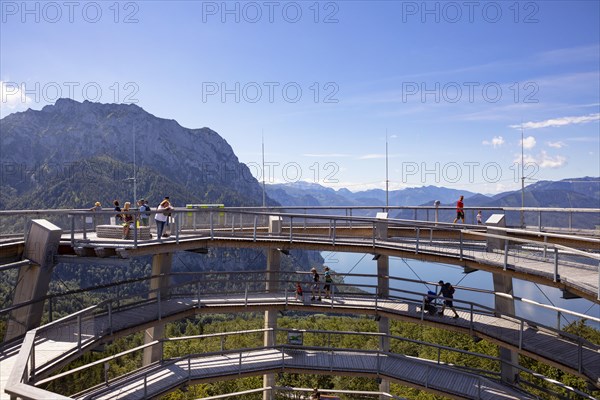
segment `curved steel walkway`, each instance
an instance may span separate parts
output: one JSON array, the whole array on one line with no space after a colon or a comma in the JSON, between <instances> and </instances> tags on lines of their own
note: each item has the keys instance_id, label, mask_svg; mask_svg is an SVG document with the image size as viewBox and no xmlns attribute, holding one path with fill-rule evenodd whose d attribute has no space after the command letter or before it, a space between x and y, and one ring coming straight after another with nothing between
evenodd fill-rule
<instances>
[{"instance_id":1,"label":"curved steel walkway","mask_svg":"<svg viewBox=\"0 0 600 400\"><path fill-rule=\"evenodd\" d=\"M223 297L201 297L198 304L198 298L171 298L160 301L154 300L127 306L118 311L109 308L108 313L97 307L60 320L38 329L29 340L34 351L24 346L19 355L21 362L14 356L3 359L4 368L13 364L13 375L19 376L18 367L32 355L35 359L33 372L38 380L78 357L82 351L92 348L103 342L112 340L116 337L135 332L155 324L157 320L167 321L176 320L198 313L216 313L261 311L266 309L308 311L318 312L378 314L394 318L440 326L483 337L593 381L600 387L600 348L589 343L571 341L559 333L544 329L533 329L522 320L503 316L496 317L487 313L459 311L461 318L455 319L430 316L422 311L420 303L377 299L360 296L340 296L332 301L312 302L295 301L284 294L277 295L259 294L241 295Z\"/></svg>"},{"instance_id":2,"label":"curved steel walkway","mask_svg":"<svg viewBox=\"0 0 600 400\"><path fill-rule=\"evenodd\" d=\"M78 255L100 257L115 255L125 258L162 253L218 247L268 248L370 253L456 265L503 274L563 289L589 300L600 303L600 238L595 236L569 235L518 229L478 226L460 226L419 221L387 220L330 216L281 214L276 217L289 221L281 227L281 233L268 233L267 227L258 225L258 217L266 217L262 214L249 214L255 217L255 224L249 227L245 225L218 228L213 224L192 229L175 229L175 233L168 239L144 241L132 240L114 240L97 238L94 233L78 234L72 233L64 238L64 246L70 245ZM387 238L380 238L379 229L387 230ZM500 242L500 248L492 249L492 241ZM306 219L313 220L313 225L307 224Z\"/></svg>"},{"instance_id":3,"label":"curved steel walkway","mask_svg":"<svg viewBox=\"0 0 600 400\"><path fill-rule=\"evenodd\" d=\"M146 399L161 395L182 385L247 376L257 375L273 372L283 372L321 374L357 375L374 378L384 377L396 382L426 389L431 392L462 399L529 399L533 398L525 393L498 382L454 368L439 365L427 360L416 359L391 353L369 352L354 350L334 350L306 349L300 346L278 346L274 348L263 348L255 350L228 352L224 354L205 354L201 356L190 356L156 365L152 365L121 377L75 397L82 400L135 399Z\"/></svg>"}]
</instances>

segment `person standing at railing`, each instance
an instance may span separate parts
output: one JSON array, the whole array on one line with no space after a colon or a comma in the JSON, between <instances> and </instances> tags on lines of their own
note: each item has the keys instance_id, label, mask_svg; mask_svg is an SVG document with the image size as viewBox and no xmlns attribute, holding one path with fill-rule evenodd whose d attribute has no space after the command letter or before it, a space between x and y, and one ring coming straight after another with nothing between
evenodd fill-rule
<instances>
[{"instance_id":1,"label":"person standing at railing","mask_svg":"<svg viewBox=\"0 0 600 400\"><path fill-rule=\"evenodd\" d=\"M122 238L123 240L127 239L130 229L135 229L134 219L134 215L131 212L130 208L131 204L130 202L125 202L122 216L123 234Z\"/></svg>"},{"instance_id":2,"label":"person standing at railing","mask_svg":"<svg viewBox=\"0 0 600 400\"><path fill-rule=\"evenodd\" d=\"M93 206L90 210L95 212L100 211L102 211L102 207L100 202L98 201L96 201L94 207ZM99 224L100 216L95 215L93 216L94 230Z\"/></svg>"},{"instance_id":3,"label":"person standing at railing","mask_svg":"<svg viewBox=\"0 0 600 400\"><path fill-rule=\"evenodd\" d=\"M155 220L157 227L157 239L161 240L166 221L167 221L169 213L168 211L171 209L169 201L166 199L161 202L157 208L157 212L155 215ZM166 233L164 237L169 237Z\"/></svg>"},{"instance_id":4,"label":"person standing at railing","mask_svg":"<svg viewBox=\"0 0 600 400\"><path fill-rule=\"evenodd\" d=\"M122 211L119 205L119 201L118 200L114 200L113 205L114 203L114 211L118 212L117 213L115 216L115 224L117 225L121 225L122 223L122 216L121 211Z\"/></svg>"},{"instance_id":5,"label":"person standing at railing","mask_svg":"<svg viewBox=\"0 0 600 400\"><path fill-rule=\"evenodd\" d=\"M315 267L314 269L314 266L311 270L313 283L311 291L311 301L315 301L315 292L317 295L317 301L321 301L321 294L320 285L319 280L320 282L320 277Z\"/></svg>"},{"instance_id":6,"label":"person standing at railing","mask_svg":"<svg viewBox=\"0 0 600 400\"><path fill-rule=\"evenodd\" d=\"M331 287L332 279L329 267L325 266L324 269L324 275L325 285L324 283L325 298L329 300L331 292Z\"/></svg>"},{"instance_id":7,"label":"person standing at railing","mask_svg":"<svg viewBox=\"0 0 600 400\"><path fill-rule=\"evenodd\" d=\"M483 211L479 210L477 215L476 216L476 220L478 225L481 225L483 223L482 220L483 216L482 218L482 212Z\"/></svg>"},{"instance_id":8,"label":"person standing at railing","mask_svg":"<svg viewBox=\"0 0 600 400\"><path fill-rule=\"evenodd\" d=\"M148 226L149 224L150 208L146 203L144 199L139 199L138 204L140 215L140 224L143 226Z\"/></svg>"},{"instance_id":9,"label":"person standing at railing","mask_svg":"<svg viewBox=\"0 0 600 400\"><path fill-rule=\"evenodd\" d=\"M296 282L295 297L296 300L304 301L303 294L303 290L301 285L300 282Z\"/></svg>"},{"instance_id":10,"label":"person standing at railing","mask_svg":"<svg viewBox=\"0 0 600 400\"><path fill-rule=\"evenodd\" d=\"M439 296L442 296L444 299L442 309L439 313L442 317L446 307L449 307L455 314L453 318L460 318L457 312L453 306L453 295L455 291L454 287L448 282L444 283L441 279L438 283L441 285L440 290Z\"/></svg>"},{"instance_id":11,"label":"person standing at railing","mask_svg":"<svg viewBox=\"0 0 600 400\"><path fill-rule=\"evenodd\" d=\"M465 223L464 209L464 205L463 201L464 197L462 194L456 204L456 207L457 215L453 222L454 223L455 223L460 219L461 219L463 224Z\"/></svg>"}]
</instances>

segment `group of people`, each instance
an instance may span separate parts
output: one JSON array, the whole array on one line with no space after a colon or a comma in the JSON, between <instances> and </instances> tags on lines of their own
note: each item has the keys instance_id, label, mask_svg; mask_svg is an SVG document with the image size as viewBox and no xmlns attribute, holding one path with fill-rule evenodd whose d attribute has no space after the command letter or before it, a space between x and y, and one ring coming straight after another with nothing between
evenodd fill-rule
<instances>
[{"instance_id":1,"label":"group of people","mask_svg":"<svg viewBox=\"0 0 600 400\"><path fill-rule=\"evenodd\" d=\"M456 204L456 213L457 211L456 217L453 222L453 223L457 223L457 221L461 220L463 224L465 223L464 206L464 196L461 195ZM476 220L478 225L482 224L483 222L483 217L482 212L483 211L479 210L476 216Z\"/></svg>"},{"instance_id":2,"label":"group of people","mask_svg":"<svg viewBox=\"0 0 600 400\"><path fill-rule=\"evenodd\" d=\"M139 218L132 211L130 202L125 202L122 210L118 200L114 200L113 203L115 213L115 224L123 227L122 240L128 239L129 231L137 226L149 226L149 221L152 209L147 200L141 199L137 201L138 212ZM172 207L169 196L165 196L158 206L154 217L157 228L157 236L159 239L163 237L170 237L165 228L168 227L169 221L171 214ZM97 201L91 211L102 211L102 205Z\"/></svg>"},{"instance_id":3,"label":"group of people","mask_svg":"<svg viewBox=\"0 0 600 400\"><path fill-rule=\"evenodd\" d=\"M331 274L330 268L324 265L324 272L323 270L324 279L323 292L321 290L321 285L320 283L321 277L316 268L311 268L311 301L322 301L321 293L323 293L325 298L330 300L331 296L331 285L333 281ZM296 285L295 298L297 300L303 300L303 291L301 283L297 281Z\"/></svg>"}]
</instances>

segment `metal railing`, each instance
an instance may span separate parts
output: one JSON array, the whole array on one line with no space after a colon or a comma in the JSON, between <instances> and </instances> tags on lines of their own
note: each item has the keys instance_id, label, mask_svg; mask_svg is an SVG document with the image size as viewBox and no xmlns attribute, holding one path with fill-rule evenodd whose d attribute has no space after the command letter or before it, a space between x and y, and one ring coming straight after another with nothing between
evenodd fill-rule
<instances>
[{"instance_id":1,"label":"metal railing","mask_svg":"<svg viewBox=\"0 0 600 400\"><path fill-rule=\"evenodd\" d=\"M482 373L493 379L498 378L501 364L510 365L526 375L540 379L553 386L588 399L593 399L592 396L516 364L509 363L501 358L440 345L381 333L286 329L278 329L259 329L169 338L154 341L120 353L115 354L37 382L37 385L43 385L99 365L105 365L122 357L159 345L162 350L160 362L139 370L134 371L131 377L118 377L118 385L122 386L143 379L143 392L148 393L147 383L150 375L156 372L156 368L166 369L169 365L179 364L187 378L182 378L177 386L194 379L192 360L206 357L226 355L235 357L235 369L230 372L240 374L249 372L249 368L245 365L246 357L244 353L261 350L277 350L281 352L281 369L305 366L293 363L285 357L286 352L309 351L328 354L329 364L322 364L317 367L311 366L312 370L343 371L333 363L337 351L362 357L368 356L375 357L375 369L371 371L357 371L350 369L349 372L369 372L380 376L387 376L407 381L401 376L395 376L385 369L380 361L381 357L404 359L410 359L426 365L427 371L433 368L443 368L449 366L463 370L478 382L478 395L479 399L485 378ZM402 356L392 351L382 351L378 349L351 348L332 345L332 336L351 336L383 338L400 343L408 343L434 348L438 358L433 360ZM256 337L257 346L226 350L223 339L234 335L263 334L271 334L275 339L283 337L289 332L307 334L326 337L327 346L314 345L282 344L276 343L272 346L260 346L261 336ZM164 343L186 342L212 339L219 339L221 347L219 350L187 355L180 357L164 359ZM442 361L442 352L457 353L497 363L496 371L476 369ZM428 371L423 381L409 381L425 388L431 388L452 393L448 388L439 386ZM105 373L105 381L101 386L107 389L93 390L92 398L111 392L111 382ZM263 370L259 367L255 372L259 373ZM479 375L470 375L473 371ZM165 391L173 387L164 387ZM551 393L558 393L547 389Z\"/></svg>"},{"instance_id":2,"label":"metal railing","mask_svg":"<svg viewBox=\"0 0 600 400\"><path fill-rule=\"evenodd\" d=\"M11 377L10 384L18 389L23 382L35 382L39 371L45 372L44 366L35 367L35 341L38 334L43 338L62 337L66 334L76 343L71 350L49 362L55 362L64 357L79 353L86 348L91 346L102 336L112 334L115 329L112 317L116 311L112 304L116 302L123 302L124 299L112 299L63 318L27 333L20 352L18 361ZM337 304L335 300L352 298L372 301L371 305L362 302L359 309L365 311L394 313L393 308L386 306L400 303L404 303L413 308L421 319L425 319L424 294L391 287L390 291L398 294L379 299L378 295L365 293L360 295L344 293L344 288L358 286L366 289L376 287L375 285L348 285L337 283L333 286L331 304L320 303L324 308L334 311L339 308L346 312L341 303ZM577 369L581 374L583 367L583 350L591 347L597 352L597 348L578 337L556 329L513 315L501 315L497 318L508 318L519 325L519 342L514 346L523 349L523 334L525 327L535 326L539 329L546 329L562 339L570 340L577 345L579 355ZM242 286L228 296L237 295L238 302L245 307L260 304L264 299L252 296L256 293L265 294L264 289L250 289L253 284L264 284L264 280L248 279L248 272L240 272L246 276L246 280L242 282ZM179 293L172 295L178 298L185 296L193 298L197 297L198 303L189 307L202 307L204 302L209 298L208 293L202 291L199 282L210 288L218 279L202 279L194 282L188 282L170 287L170 289L180 289L191 285L197 292L192 296L188 293ZM456 306L462 312L468 314L470 334L476 333L473 322L475 314L494 315L494 309L478 304L454 298L454 302L465 306ZM169 300L169 296L161 296L157 289L148 293L156 293L156 298L142 301L129 307L154 304L155 310L154 315L158 321L163 317L161 304ZM295 304L302 305L290 300L292 293L290 289L297 279L280 281L285 285L283 290L284 296L279 301L287 306ZM598 318L571 313L600 322ZM570 311L555 308L557 312L568 312ZM268 303L272 306L275 301L269 298ZM554 309L550 306L541 305L545 308ZM223 294L222 290L216 293ZM440 322L446 321L434 319ZM21 376L22 380L17 379Z\"/></svg>"}]
</instances>

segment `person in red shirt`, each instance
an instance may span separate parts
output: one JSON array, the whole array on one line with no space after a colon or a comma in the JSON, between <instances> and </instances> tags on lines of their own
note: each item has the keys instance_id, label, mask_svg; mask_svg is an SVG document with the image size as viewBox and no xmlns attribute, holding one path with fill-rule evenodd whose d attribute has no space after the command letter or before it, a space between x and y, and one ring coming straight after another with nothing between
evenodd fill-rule
<instances>
[{"instance_id":1,"label":"person in red shirt","mask_svg":"<svg viewBox=\"0 0 600 400\"><path fill-rule=\"evenodd\" d=\"M464 196L461 195L458 201L457 202L456 207L457 211L457 215L453 223L455 223L460 219L461 219L463 224L465 223L464 210L463 208L464 206L463 202Z\"/></svg>"}]
</instances>

